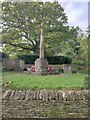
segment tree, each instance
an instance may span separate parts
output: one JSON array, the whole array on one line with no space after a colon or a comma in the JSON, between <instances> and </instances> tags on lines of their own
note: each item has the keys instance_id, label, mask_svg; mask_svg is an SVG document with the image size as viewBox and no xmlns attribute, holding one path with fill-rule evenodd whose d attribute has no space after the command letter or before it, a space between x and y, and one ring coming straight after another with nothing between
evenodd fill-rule
<instances>
[{"instance_id":1,"label":"tree","mask_svg":"<svg viewBox=\"0 0 90 120\"><path fill-rule=\"evenodd\" d=\"M74 30L77 31L73 33L76 33L75 37L76 36L73 42L72 43L73 46L70 46L70 51L72 52L69 52L73 55L71 55L73 63L80 65L87 65L88 59L88 41L87 37L82 30L78 27Z\"/></svg>"},{"instance_id":2,"label":"tree","mask_svg":"<svg viewBox=\"0 0 90 120\"><path fill-rule=\"evenodd\" d=\"M68 57L72 58L72 63L74 63L78 65L87 65L88 59L88 38L87 37L82 30L78 27L74 28L76 27L71 27L71 29L69 29L69 33L67 38L66 36L65 42L64 40L62 47L63 45L63 48L61 54L58 55L70 56Z\"/></svg>"},{"instance_id":3,"label":"tree","mask_svg":"<svg viewBox=\"0 0 90 120\"><path fill-rule=\"evenodd\" d=\"M10 54L19 54L23 53L31 54L29 53L37 54L39 53L39 49L40 33L40 24L42 20L44 23L44 29L45 47L45 54L56 54L60 52L62 43L66 37L68 37L67 35L69 31L69 27L67 24L67 18L64 12L64 10L58 2L36 2L21 3L15 2L4 2L2 5L3 16L2 17L3 22L2 39L4 47L4 51L8 52Z\"/></svg>"}]
</instances>

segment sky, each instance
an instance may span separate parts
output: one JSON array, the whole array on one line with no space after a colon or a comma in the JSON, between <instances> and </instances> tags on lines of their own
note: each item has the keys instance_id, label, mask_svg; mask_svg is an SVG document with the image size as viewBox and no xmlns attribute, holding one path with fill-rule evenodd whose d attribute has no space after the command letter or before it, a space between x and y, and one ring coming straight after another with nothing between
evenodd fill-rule
<instances>
[{"instance_id":1,"label":"sky","mask_svg":"<svg viewBox=\"0 0 90 120\"><path fill-rule=\"evenodd\" d=\"M65 12L68 17L68 22L70 26L78 26L85 32L88 26L88 2L61 2L61 6L65 9Z\"/></svg>"},{"instance_id":2,"label":"sky","mask_svg":"<svg viewBox=\"0 0 90 120\"><path fill-rule=\"evenodd\" d=\"M49 0L50 1L58 1L64 9L67 17L68 17L68 23L70 26L74 26L74 27L78 26L85 32L87 29L90 15L89 17L88 14L88 3L90 0ZM49 1L47 0L45 0L47 1Z\"/></svg>"},{"instance_id":3,"label":"sky","mask_svg":"<svg viewBox=\"0 0 90 120\"><path fill-rule=\"evenodd\" d=\"M74 27L78 26L85 32L87 29L89 20L88 19L88 3L90 0L38 0L39 1L49 1L53 2L54 1L58 1L64 9L66 14L68 18L68 24L71 26L76 26ZM29 2L32 0L13 0L16 1L25 2ZM8 1L14 1L12 0L5 0ZM0 1L4 1L2 0L0 0ZM36 1L37 1L37 0L33 0Z\"/></svg>"}]
</instances>

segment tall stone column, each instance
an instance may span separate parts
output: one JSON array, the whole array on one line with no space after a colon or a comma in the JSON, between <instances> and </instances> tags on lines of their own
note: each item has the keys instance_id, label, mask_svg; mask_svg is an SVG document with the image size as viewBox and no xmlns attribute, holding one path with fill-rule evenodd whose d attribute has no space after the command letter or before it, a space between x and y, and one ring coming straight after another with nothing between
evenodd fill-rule
<instances>
[{"instance_id":1,"label":"tall stone column","mask_svg":"<svg viewBox=\"0 0 90 120\"><path fill-rule=\"evenodd\" d=\"M38 75L42 75L47 74L48 70L48 62L46 58L44 58L44 24L45 23L41 22L41 27L40 40L40 49L39 60L38 58L35 62L35 70Z\"/></svg>"},{"instance_id":2,"label":"tall stone column","mask_svg":"<svg viewBox=\"0 0 90 120\"><path fill-rule=\"evenodd\" d=\"M40 57L39 55L40 59L43 58L44 58L44 27L43 23L44 25L43 21L41 24L41 28L40 39Z\"/></svg>"}]
</instances>

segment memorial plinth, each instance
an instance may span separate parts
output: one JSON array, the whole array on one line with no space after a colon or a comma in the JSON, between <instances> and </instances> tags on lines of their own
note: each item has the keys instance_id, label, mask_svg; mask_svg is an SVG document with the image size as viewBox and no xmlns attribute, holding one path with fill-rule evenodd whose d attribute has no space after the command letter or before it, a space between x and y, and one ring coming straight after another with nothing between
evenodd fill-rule
<instances>
[{"instance_id":1,"label":"memorial plinth","mask_svg":"<svg viewBox=\"0 0 90 120\"><path fill-rule=\"evenodd\" d=\"M35 62L35 71L37 75L44 75L48 73L48 63L47 59L43 58L39 58L41 59L37 59Z\"/></svg>"}]
</instances>

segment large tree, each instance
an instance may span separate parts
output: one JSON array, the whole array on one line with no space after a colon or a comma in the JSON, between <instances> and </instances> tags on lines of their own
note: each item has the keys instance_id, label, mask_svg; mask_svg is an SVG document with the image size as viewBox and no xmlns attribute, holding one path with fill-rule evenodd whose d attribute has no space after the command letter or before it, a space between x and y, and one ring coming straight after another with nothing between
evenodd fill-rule
<instances>
[{"instance_id":1,"label":"large tree","mask_svg":"<svg viewBox=\"0 0 90 120\"><path fill-rule=\"evenodd\" d=\"M4 51L8 52L10 54L19 54L23 53L31 54L29 53L38 54L39 52L40 33L40 25L43 20L44 24L44 31L45 49L45 54L56 54L60 52L62 48L62 44L63 42L67 37L67 39L71 36L68 36L70 29L69 31L69 27L67 23L67 18L64 12L64 10L58 2L26 2L28 3L20 2L22 3L16 2L4 2L2 5L2 11L3 13L2 18L3 22L2 39L4 47Z\"/></svg>"}]
</instances>

